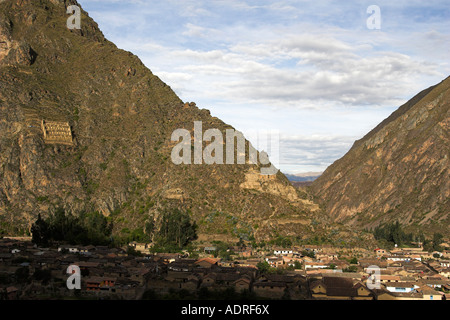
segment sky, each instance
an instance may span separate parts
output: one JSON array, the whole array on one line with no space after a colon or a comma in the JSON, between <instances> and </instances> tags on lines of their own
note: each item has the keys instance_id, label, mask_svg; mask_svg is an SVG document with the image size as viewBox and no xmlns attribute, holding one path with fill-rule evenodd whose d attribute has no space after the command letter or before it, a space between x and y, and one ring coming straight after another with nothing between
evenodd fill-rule
<instances>
[{"instance_id":1,"label":"sky","mask_svg":"<svg viewBox=\"0 0 450 320\"><path fill-rule=\"evenodd\" d=\"M355 141L361 138L400 106L422 90L438 83L450 75L450 6L447 0L350 1L262 0L78 0L83 9L95 20L106 37L120 48L135 53L151 71L172 88L183 101L195 103L246 135L276 133L278 144L276 156L267 150L274 164L284 173L321 172L347 152Z\"/></svg>"}]
</instances>

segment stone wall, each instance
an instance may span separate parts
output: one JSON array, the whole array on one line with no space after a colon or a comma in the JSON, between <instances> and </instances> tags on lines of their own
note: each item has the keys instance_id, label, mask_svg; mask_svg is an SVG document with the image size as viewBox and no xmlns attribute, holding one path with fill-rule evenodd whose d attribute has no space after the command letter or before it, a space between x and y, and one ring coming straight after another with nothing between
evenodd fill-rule
<instances>
[{"instance_id":1,"label":"stone wall","mask_svg":"<svg viewBox=\"0 0 450 320\"><path fill-rule=\"evenodd\" d=\"M50 121L42 120L41 125L43 131L44 137L44 141L47 143L55 143L73 145L72 134L70 126L68 122L64 122Z\"/></svg>"}]
</instances>

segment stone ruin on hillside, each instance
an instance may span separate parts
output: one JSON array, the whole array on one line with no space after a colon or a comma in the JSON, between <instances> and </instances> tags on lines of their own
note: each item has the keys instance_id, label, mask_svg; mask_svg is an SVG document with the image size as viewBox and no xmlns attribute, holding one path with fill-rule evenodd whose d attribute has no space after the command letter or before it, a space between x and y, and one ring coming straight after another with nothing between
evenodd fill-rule
<instances>
[{"instance_id":1,"label":"stone ruin on hillside","mask_svg":"<svg viewBox=\"0 0 450 320\"><path fill-rule=\"evenodd\" d=\"M73 145L73 139L71 129L69 123L67 122L52 121L42 120L41 123L41 127L43 132L44 138L45 143L52 144L56 143L69 145Z\"/></svg>"}]
</instances>

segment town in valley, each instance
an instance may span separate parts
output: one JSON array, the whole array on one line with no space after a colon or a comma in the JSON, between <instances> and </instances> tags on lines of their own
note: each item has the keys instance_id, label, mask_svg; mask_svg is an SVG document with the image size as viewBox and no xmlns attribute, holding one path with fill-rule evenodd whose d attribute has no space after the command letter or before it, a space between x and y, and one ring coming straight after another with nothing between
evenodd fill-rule
<instances>
[{"instance_id":1,"label":"town in valley","mask_svg":"<svg viewBox=\"0 0 450 320\"><path fill-rule=\"evenodd\" d=\"M29 300L58 299L114 299L137 300L174 299L253 299L296 300L445 300L449 298L450 286L450 246L446 243L441 243L442 251L428 252L419 243L414 247L397 247L391 250L380 248L367 249L359 248L340 248L324 245L309 245L288 247L268 246L261 248L254 248L243 243L227 247L222 243L205 246L198 246L194 253L183 252L171 253L151 252L151 244L132 242L122 248L113 248L106 246L78 246L62 245L50 247L39 247L28 238L3 237L0 241L0 300L25 299ZM79 289L69 289L67 283L71 273L67 273L69 266L79 266L81 285ZM374 267L379 268L375 279L372 271Z\"/></svg>"}]
</instances>

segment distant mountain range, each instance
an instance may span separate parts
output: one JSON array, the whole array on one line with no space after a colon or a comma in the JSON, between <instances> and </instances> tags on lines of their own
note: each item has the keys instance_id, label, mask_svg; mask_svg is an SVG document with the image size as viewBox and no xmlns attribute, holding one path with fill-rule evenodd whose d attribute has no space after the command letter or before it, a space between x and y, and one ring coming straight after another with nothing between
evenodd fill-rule
<instances>
[{"instance_id":1,"label":"distant mountain range","mask_svg":"<svg viewBox=\"0 0 450 320\"><path fill-rule=\"evenodd\" d=\"M286 177L292 182L298 182L313 181L317 179L322 173L323 172L305 172L307 173L289 174L285 174Z\"/></svg>"}]
</instances>

